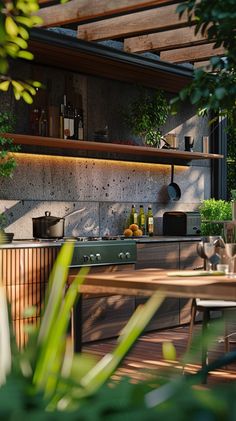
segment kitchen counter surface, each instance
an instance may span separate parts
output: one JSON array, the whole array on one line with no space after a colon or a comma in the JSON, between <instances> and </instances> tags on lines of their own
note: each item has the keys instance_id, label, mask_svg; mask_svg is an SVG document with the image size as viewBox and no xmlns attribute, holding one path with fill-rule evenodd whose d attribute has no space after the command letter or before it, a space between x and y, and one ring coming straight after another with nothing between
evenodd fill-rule
<instances>
[{"instance_id":1,"label":"kitchen counter surface","mask_svg":"<svg viewBox=\"0 0 236 421\"><path fill-rule=\"evenodd\" d=\"M1 243L0 248L25 248L46 247L59 247L63 244L63 240L53 240L48 241L46 240L24 239L20 239L18 240L14 240L10 243L2 244ZM156 243L179 242L198 241L202 240L200 236L172 236L174 237L166 236L155 236L153 237L145 237L127 238L127 240L134 240L137 244L142 243Z\"/></svg>"},{"instance_id":2,"label":"kitchen counter surface","mask_svg":"<svg viewBox=\"0 0 236 421\"><path fill-rule=\"evenodd\" d=\"M22 248L29 247L27 248L36 247L57 247L62 246L63 240L48 240L23 239L14 240L10 243L0 245L1 248ZM177 242L200 241L202 237L198 236L188 236L190 237L184 236L160 236L148 237L137 237L127 238L127 240L133 240L137 243L152 243L152 242L156 243Z\"/></svg>"},{"instance_id":3,"label":"kitchen counter surface","mask_svg":"<svg viewBox=\"0 0 236 421\"><path fill-rule=\"evenodd\" d=\"M7 249L12 248L28 248L55 247L59 247L62 245L62 241L61 240L49 241L29 239L21 239L17 240L13 240L11 243L5 243L0 245L0 248L4 249L7 248Z\"/></svg>"},{"instance_id":4,"label":"kitchen counter surface","mask_svg":"<svg viewBox=\"0 0 236 421\"><path fill-rule=\"evenodd\" d=\"M199 241L201 240L201 236L154 236L152 237L140 237L134 238L137 243L146 243L155 242L159 243L166 242L180 242L195 241Z\"/></svg>"}]
</instances>

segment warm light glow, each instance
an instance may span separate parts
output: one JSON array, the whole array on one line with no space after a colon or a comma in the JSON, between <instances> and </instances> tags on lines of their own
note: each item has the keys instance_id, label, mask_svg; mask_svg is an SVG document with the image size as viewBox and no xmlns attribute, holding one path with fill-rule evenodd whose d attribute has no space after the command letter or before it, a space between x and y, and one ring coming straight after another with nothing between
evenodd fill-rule
<instances>
[{"instance_id":1,"label":"warm light glow","mask_svg":"<svg viewBox=\"0 0 236 421\"><path fill-rule=\"evenodd\" d=\"M71 162L72 159L77 161L79 163L93 162L95 161L104 165L104 163L108 164L109 163L120 168L123 167L142 168L160 169L163 168L165 169L172 166L169 164L144 163L142 162L124 161L105 159L75 157L64 156L46 155L40 154L18 153L13 153L15 159L19 161L22 160L28 160L31 162L35 161L39 162L39 160L46 161L51 161L60 163L62 160L64 164L66 161ZM175 164L175 170L186 170L187 166L180 165L176 166Z\"/></svg>"}]
</instances>

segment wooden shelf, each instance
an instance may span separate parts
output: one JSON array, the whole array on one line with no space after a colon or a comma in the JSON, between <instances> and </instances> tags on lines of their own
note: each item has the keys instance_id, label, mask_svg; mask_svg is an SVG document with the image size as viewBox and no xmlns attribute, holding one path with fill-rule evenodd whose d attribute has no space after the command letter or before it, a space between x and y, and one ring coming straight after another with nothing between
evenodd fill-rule
<instances>
[{"instance_id":1,"label":"wooden shelf","mask_svg":"<svg viewBox=\"0 0 236 421\"><path fill-rule=\"evenodd\" d=\"M48 154L79 157L83 156L97 158L114 159L118 160L146 162L163 163L181 165L185 164L193 160L212 159L218 159L223 158L223 155L202 153L200 152L189 152L178 150L159 149L152 147L130 145L111 143L104 143L92 141L87 141L65 140L57 138L35 136L20 134L8 134L5 136L13 138L15 144L21 145L21 151L36 154Z\"/></svg>"}]
</instances>

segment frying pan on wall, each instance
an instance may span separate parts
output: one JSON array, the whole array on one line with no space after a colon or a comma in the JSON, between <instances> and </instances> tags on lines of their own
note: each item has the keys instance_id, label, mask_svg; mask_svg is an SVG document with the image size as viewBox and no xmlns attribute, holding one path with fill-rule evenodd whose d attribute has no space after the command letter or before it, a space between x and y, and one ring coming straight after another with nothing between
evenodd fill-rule
<instances>
[{"instance_id":1,"label":"frying pan on wall","mask_svg":"<svg viewBox=\"0 0 236 421\"><path fill-rule=\"evenodd\" d=\"M171 182L167 187L168 194L171 201L177 201L179 200L181 196L181 192L180 188L177 183L174 182L174 165L171 165Z\"/></svg>"}]
</instances>

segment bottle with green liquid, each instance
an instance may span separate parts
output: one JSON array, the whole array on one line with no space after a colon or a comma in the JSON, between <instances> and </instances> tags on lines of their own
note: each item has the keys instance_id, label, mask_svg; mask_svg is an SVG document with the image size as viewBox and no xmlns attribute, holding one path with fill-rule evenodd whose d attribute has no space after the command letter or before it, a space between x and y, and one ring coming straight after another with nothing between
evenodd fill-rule
<instances>
[{"instance_id":1,"label":"bottle with green liquid","mask_svg":"<svg viewBox=\"0 0 236 421\"><path fill-rule=\"evenodd\" d=\"M132 204L131 212L130 214L129 225L133 224L137 224L138 222L138 217L136 209L134 204Z\"/></svg>"},{"instance_id":2,"label":"bottle with green liquid","mask_svg":"<svg viewBox=\"0 0 236 421\"><path fill-rule=\"evenodd\" d=\"M138 224L140 229L142 230L144 236L146 232L146 217L144 211L143 205L140 205L139 213L138 218Z\"/></svg>"}]
</instances>

